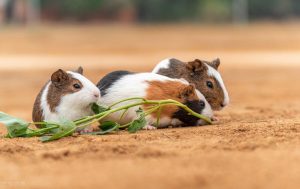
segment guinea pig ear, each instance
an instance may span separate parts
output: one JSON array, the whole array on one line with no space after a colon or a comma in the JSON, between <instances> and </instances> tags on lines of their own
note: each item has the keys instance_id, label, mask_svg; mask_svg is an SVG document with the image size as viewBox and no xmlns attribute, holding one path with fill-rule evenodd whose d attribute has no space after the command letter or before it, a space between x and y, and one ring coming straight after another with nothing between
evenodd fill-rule
<instances>
[{"instance_id":1,"label":"guinea pig ear","mask_svg":"<svg viewBox=\"0 0 300 189\"><path fill-rule=\"evenodd\" d=\"M65 82L69 80L69 75L64 71L60 69L58 70L52 74L51 79L52 83L56 86L59 86Z\"/></svg>"},{"instance_id":2,"label":"guinea pig ear","mask_svg":"<svg viewBox=\"0 0 300 189\"><path fill-rule=\"evenodd\" d=\"M75 70L75 72L80 74L83 75L83 68L81 66L76 69L78 70Z\"/></svg>"},{"instance_id":3,"label":"guinea pig ear","mask_svg":"<svg viewBox=\"0 0 300 189\"><path fill-rule=\"evenodd\" d=\"M189 97L190 95L194 94L195 90L195 86L192 84L191 84L187 86L180 91L180 98L184 98L185 99Z\"/></svg>"},{"instance_id":4,"label":"guinea pig ear","mask_svg":"<svg viewBox=\"0 0 300 189\"><path fill-rule=\"evenodd\" d=\"M198 59L193 60L195 61L188 62L186 66L188 70L190 70L192 72L196 72L203 71L205 68L205 63Z\"/></svg>"},{"instance_id":5,"label":"guinea pig ear","mask_svg":"<svg viewBox=\"0 0 300 189\"><path fill-rule=\"evenodd\" d=\"M210 63L208 63L208 64L217 70L220 64L220 59L218 58L214 60Z\"/></svg>"}]
</instances>

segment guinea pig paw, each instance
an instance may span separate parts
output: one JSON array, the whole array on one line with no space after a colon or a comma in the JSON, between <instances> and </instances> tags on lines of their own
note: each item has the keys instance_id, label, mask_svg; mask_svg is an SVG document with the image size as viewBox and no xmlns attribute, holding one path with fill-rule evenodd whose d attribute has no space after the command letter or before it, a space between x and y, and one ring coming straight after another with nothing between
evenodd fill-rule
<instances>
[{"instance_id":1,"label":"guinea pig paw","mask_svg":"<svg viewBox=\"0 0 300 189\"><path fill-rule=\"evenodd\" d=\"M77 132L80 132L78 133L82 135L85 134L93 132L93 128L85 128L83 129Z\"/></svg>"},{"instance_id":2,"label":"guinea pig paw","mask_svg":"<svg viewBox=\"0 0 300 189\"><path fill-rule=\"evenodd\" d=\"M157 129L155 126L147 125L146 126L142 128L145 130L153 130Z\"/></svg>"},{"instance_id":3,"label":"guinea pig paw","mask_svg":"<svg viewBox=\"0 0 300 189\"><path fill-rule=\"evenodd\" d=\"M218 122L219 120L220 119L215 116L214 116L210 119L214 122Z\"/></svg>"}]
</instances>

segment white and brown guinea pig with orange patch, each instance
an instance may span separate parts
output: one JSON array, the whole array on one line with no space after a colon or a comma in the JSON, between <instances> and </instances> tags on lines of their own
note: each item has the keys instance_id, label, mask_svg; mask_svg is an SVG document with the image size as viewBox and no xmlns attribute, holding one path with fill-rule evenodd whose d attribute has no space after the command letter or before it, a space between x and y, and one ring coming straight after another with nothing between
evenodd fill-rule
<instances>
[{"instance_id":1,"label":"white and brown guinea pig with orange patch","mask_svg":"<svg viewBox=\"0 0 300 189\"><path fill-rule=\"evenodd\" d=\"M166 76L172 78L178 78L178 79L182 78L195 85L198 90L203 94L211 106L213 110L220 110L229 104L229 96L221 76L219 72L217 71L220 64L220 60L216 59L211 62L197 59L193 61L186 63L176 59L172 58L170 59L166 59L162 61L156 66L152 72L158 74Z\"/></svg>"},{"instance_id":2,"label":"white and brown guinea pig with orange patch","mask_svg":"<svg viewBox=\"0 0 300 189\"><path fill-rule=\"evenodd\" d=\"M64 71L60 69L53 73L50 80L46 84L40 92L35 101L33 109L32 117L34 122L49 121L54 122L58 122L62 120L68 120L73 121L81 118L85 116L92 115L91 105L99 100L100 96L100 92L98 88L92 82L82 75L84 70L80 67L77 71Z\"/></svg>"},{"instance_id":3,"label":"white and brown guinea pig with orange patch","mask_svg":"<svg viewBox=\"0 0 300 189\"><path fill-rule=\"evenodd\" d=\"M101 97L99 100L99 104L108 106L123 99L135 97L141 97L150 100L160 100L171 99L176 100L184 104L197 113L202 114L210 118L212 117L212 110L205 98L199 91L195 89L194 85L189 84L188 82L182 79L174 79L152 73L133 73L126 71L116 71L111 73L110 73L101 79L97 85L101 93ZM160 120L160 125L157 127L166 127L171 125L176 126L180 125L193 126L206 124L204 123L206 122L190 115L182 109L173 105L162 108ZM145 106L131 108L120 121L121 112L115 113L106 118L110 120L124 124L128 123L137 117L136 112L139 108L146 109ZM154 128L150 126L156 126L157 114L156 112L146 117L148 128ZM133 100L119 104L115 107L127 105L131 103L138 102Z\"/></svg>"}]
</instances>

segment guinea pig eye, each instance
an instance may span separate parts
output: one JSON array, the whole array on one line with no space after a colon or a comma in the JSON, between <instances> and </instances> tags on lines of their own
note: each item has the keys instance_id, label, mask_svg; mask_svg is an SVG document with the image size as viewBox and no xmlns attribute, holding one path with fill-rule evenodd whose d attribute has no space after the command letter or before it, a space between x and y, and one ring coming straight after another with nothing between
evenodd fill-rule
<instances>
[{"instance_id":1,"label":"guinea pig eye","mask_svg":"<svg viewBox=\"0 0 300 189\"><path fill-rule=\"evenodd\" d=\"M206 83L207 87L213 89L213 83L211 81L207 81Z\"/></svg>"},{"instance_id":2,"label":"guinea pig eye","mask_svg":"<svg viewBox=\"0 0 300 189\"><path fill-rule=\"evenodd\" d=\"M76 89L80 89L82 87L78 84L74 84L73 87Z\"/></svg>"}]
</instances>

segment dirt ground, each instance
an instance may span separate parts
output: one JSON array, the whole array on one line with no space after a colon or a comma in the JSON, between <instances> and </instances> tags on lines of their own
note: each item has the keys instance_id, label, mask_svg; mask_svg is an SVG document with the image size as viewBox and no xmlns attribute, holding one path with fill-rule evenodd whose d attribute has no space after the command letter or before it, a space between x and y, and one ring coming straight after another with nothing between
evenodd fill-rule
<instances>
[{"instance_id":1,"label":"dirt ground","mask_svg":"<svg viewBox=\"0 0 300 189\"><path fill-rule=\"evenodd\" d=\"M61 68L70 69L80 65L84 66L86 76L96 83L106 72L118 69L126 69L134 71L149 71L158 61L167 57L176 57L183 60L189 60L196 58L211 59L219 56L222 62L220 69L231 98L230 106L216 113L220 121L212 126L192 127L139 132L135 134L124 132L103 136L76 136L45 144L40 142L36 138L0 139L0 188L97 188L175 188L240 188L296 188L300 188L300 38L299 24L264 24L245 26L148 26L50 26L27 28L9 27L0 31L0 110L30 120L32 105L39 90L55 69ZM5 135L5 128L0 125L0 134Z\"/></svg>"}]
</instances>

